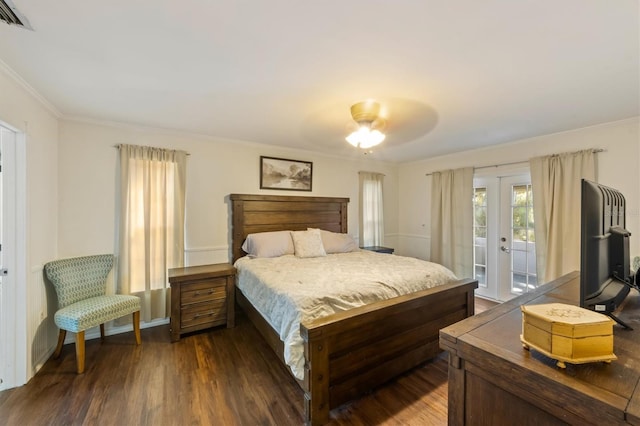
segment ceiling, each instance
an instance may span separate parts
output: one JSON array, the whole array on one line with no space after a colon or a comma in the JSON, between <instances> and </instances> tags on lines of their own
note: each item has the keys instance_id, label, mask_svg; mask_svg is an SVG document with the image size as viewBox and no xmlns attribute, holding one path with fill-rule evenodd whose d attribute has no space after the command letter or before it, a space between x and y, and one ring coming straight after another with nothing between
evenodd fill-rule
<instances>
[{"instance_id":1,"label":"ceiling","mask_svg":"<svg viewBox=\"0 0 640 426\"><path fill-rule=\"evenodd\" d=\"M379 100L387 117L387 140L368 155L383 161L404 162L617 120L640 115L640 2L633 0L342 0L315 1L161 0L63 1L13 0L14 4L29 21L34 31L0 23L0 60L43 96L65 118L79 118L151 126L222 138L291 147L349 157L364 155L345 142L352 103L367 99Z\"/></svg>"}]
</instances>

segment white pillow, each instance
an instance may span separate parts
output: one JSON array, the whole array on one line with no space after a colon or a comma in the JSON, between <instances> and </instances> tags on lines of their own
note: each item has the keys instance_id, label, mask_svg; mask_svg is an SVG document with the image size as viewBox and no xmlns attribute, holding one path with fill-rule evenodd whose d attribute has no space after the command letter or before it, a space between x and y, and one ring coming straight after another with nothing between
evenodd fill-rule
<instances>
[{"instance_id":1,"label":"white pillow","mask_svg":"<svg viewBox=\"0 0 640 426\"><path fill-rule=\"evenodd\" d=\"M358 251L359 248L353 237L347 234L333 232L324 230L320 230L320 234L325 251L327 254L338 253L344 253ZM316 228L307 228L311 230Z\"/></svg>"},{"instance_id":2,"label":"white pillow","mask_svg":"<svg viewBox=\"0 0 640 426\"><path fill-rule=\"evenodd\" d=\"M326 254L322 241L319 229L311 229L306 231L292 231L291 234L295 251L295 256L300 258L319 257L326 256Z\"/></svg>"},{"instance_id":3,"label":"white pillow","mask_svg":"<svg viewBox=\"0 0 640 426\"><path fill-rule=\"evenodd\" d=\"M278 257L284 255L290 255L294 254L294 250L293 241L291 237L291 231L274 231L270 232L266 232L249 234L241 247L250 257Z\"/></svg>"}]
</instances>

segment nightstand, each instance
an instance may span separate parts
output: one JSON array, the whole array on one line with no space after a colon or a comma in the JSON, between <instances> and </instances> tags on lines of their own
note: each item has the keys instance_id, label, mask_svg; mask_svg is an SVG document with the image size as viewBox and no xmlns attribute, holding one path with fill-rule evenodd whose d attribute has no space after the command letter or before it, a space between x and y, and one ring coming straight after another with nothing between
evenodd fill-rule
<instances>
[{"instance_id":1,"label":"nightstand","mask_svg":"<svg viewBox=\"0 0 640 426\"><path fill-rule=\"evenodd\" d=\"M369 246L365 247L361 247L361 249L372 251L380 253L393 254L394 250L395 249L387 247L379 246Z\"/></svg>"},{"instance_id":2,"label":"nightstand","mask_svg":"<svg viewBox=\"0 0 640 426\"><path fill-rule=\"evenodd\" d=\"M235 295L234 290L236 270L230 263L215 264L169 269L169 281L171 288L171 342L179 341L182 334L226 324L227 328L234 327L234 305Z\"/></svg>"}]
</instances>

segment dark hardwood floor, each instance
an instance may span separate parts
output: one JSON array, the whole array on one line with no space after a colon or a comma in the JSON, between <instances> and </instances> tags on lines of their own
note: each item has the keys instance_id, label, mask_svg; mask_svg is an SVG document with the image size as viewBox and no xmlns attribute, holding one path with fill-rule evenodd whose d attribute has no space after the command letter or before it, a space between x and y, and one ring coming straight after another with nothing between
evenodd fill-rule
<instances>
[{"instance_id":1,"label":"dark hardwood floor","mask_svg":"<svg viewBox=\"0 0 640 426\"><path fill-rule=\"evenodd\" d=\"M86 342L86 373L77 376L74 345L66 345L59 360L50 359L27 385L0 393L0 425L298 425L303 423L303 393L244 315L239 315L234 329L218 328L186 336L176 343L170 343L169 328L165 326L142 330L142 345L136 347L133 332L107 337L103 343L96 339ZM331 425L444 425L447 421L447 357L445 353L361 398L331 411ZM489 308L496 303L476 298L476 313Z\"/></svg>"}]
</instances>

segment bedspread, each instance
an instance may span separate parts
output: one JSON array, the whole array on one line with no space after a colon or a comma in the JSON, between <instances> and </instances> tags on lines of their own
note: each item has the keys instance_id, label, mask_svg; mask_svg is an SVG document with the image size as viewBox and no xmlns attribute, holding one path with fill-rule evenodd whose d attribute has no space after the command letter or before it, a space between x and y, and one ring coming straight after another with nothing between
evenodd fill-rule
<instances>
[{"instance_id":1,"label":"bedspread","mask_svg":"<svg viewBox=\"0 0 640 426\"><path fill-rule=\"evenodd\" d=\"M243 257L236 261L237 275L237 286L279 335L284 344L284 359L296 378L304 379L304 354L303 343L300 333L300 323L370 303L412 293L456 280L455 274L441 265L412 258L360 250L355 252L335 254L314 258L298 258L290 254L274 258L255 258Z\"/></svg>"}]
</instances>

